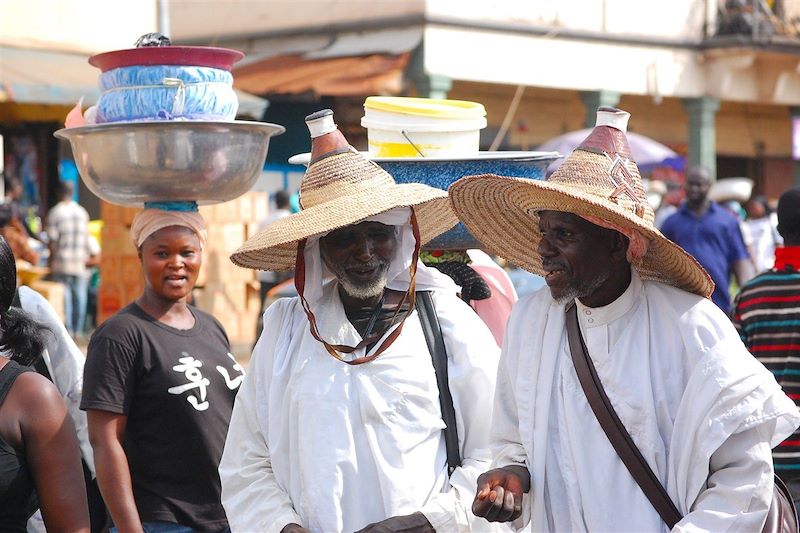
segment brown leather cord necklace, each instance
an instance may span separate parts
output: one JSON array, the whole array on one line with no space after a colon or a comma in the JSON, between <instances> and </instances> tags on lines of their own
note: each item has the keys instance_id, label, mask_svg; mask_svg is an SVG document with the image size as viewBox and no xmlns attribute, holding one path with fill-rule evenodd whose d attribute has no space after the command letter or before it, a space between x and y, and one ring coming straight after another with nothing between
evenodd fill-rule
<instances>
[{"instance_id":1,"label":"brown leather cord necklace","mask_svg":"<svg viewBox=\"0 0 800 533\"><path fill-rule=\"evenodd\" d=\"M415 308L415 280L420 247L420 235L415 215L412 207L411 223L415 244L410 269L410 281L409 288L397 306L389 324L394 323L404 304L408 300L408 307L398 326L386 337L372 355L361 357L349 361L341 354L349 354L359 349L373 344L379 340L383 332L373 334L369 331L365 331L365 338L354 347L343 345L333 345L324 340L319 333L315 316L304 295L305 279L305 259L304 255L306 239L299 241L297 249L295 275L295 285L303 308L309 321L310 333L315 339L323 344L327 352L336 359L349 365L359 365L372 361L387 349L397 338L400 334L405 321Z\"/></svg>"}]
</instances>

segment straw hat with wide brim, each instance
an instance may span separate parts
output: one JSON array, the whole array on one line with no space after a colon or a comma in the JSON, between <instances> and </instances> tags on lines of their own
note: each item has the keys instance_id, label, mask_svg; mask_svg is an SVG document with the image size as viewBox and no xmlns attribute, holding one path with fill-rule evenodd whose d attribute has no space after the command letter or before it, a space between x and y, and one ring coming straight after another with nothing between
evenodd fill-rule
<instances>
[{"instance_id":1,"label":"straw hat with wide brim","mask_svg":"<svg viewBox=\"0 0 800 533\"><path fill-rule=\"evenodd\" d=\"M713 291L714 285L709 275L691 255L665 237L653 224L654 214L647 200L637 166L632 159L624 132L629 114L621 110L601 108L598 112L598 125L587 138L546 181L488 175L463 177L450 187L449 192L456 213L476 238L493 253L533 273L545 275L538 250L541 237L538 226L538 212L547 210L567 212L605 222L606 226L634 230L649 241L646 253L632 263L642 279L660 281L708 298Z\"/></svg>"},{"instance_id":2,"label":"straw hat with wide brim","mask_svg":"<svg viewBox=\"0 0 800 533\"><path fill-rule=\"evenodd\" d=\"M422 184L397 184L388 172L351 149L322 158L309 166L300 187L302 211L277 220L245 242L231 257L232 262L242 267L272 271L292 270L295 265L298 241L357 223L365 219L398 207L413 207L419 229L421 245L453 227L458 221L445 191Z\"/></svg>"}]
</instances>

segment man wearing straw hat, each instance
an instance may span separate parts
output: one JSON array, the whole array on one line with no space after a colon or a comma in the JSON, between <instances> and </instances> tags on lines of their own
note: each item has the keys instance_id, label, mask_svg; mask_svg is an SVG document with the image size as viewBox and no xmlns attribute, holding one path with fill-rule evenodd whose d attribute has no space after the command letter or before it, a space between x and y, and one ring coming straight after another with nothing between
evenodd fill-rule
<instances>
[{"instance_id":1,"label":"man wearing straw hat","mask_svg":"<svg viewBox=\"0 0 800 533\"><path fill-rule=\"evenodd\" d=\"M708 299L714 287L708 275L691 256L658 232L624 133L630 114L613 108L600 108L596 128L546 182L486 175L462 178L449 189L457 214L489 251L546 278L548 287L518 301L509 321L498 374L491 435L494 468L480 477L472 511L492 521L530 521L533 531L664 531L676 524L676 530L760 531L772 499L773 471L769 450L800 424L800 413L764 367L748 354L729 319ZM637 463L652 472L651 489L661 488L663 499L650 500L623 462L610 439L626 430L643 459ZM590 385L593 371L612 408L598 408ZM597 420L614 411L625 430L604 430L612 425ZM650 501L668 502L673 511L657 510Z\"/></svg>"},{"instance_id":2,"label":"man wearing straw hat","mask_svg":"<svg viewBox=\"0 0 800 533\"><path fill-rule=\"evenodd\" d=\"M489 466L488 437L491 403L477 393L492 394L499 354L491 334L474 312L456 296L458 288L448 277L418 262L419 246L457 223L445 192L422 184L396 184L390 175L351 148L334 124L331 111L324 111L306 118L313 139L311 162L301 185L302 211L276 221L246 242L232 257L232 262L245 267L276 271L294 270L299 297L279 300L265 311L263 332L254 349L248 372L238 395L220 468L224 504L232 531L467 531L477 519L481 531L491 526L469 512L477 475ZM445 438L440 388L423 328L427 323L415 310L416 291L430 291L447 356L446 367L458 439ZM450 445L457 446L461 464L450 464Z\"/></svg>"}]
</instances>

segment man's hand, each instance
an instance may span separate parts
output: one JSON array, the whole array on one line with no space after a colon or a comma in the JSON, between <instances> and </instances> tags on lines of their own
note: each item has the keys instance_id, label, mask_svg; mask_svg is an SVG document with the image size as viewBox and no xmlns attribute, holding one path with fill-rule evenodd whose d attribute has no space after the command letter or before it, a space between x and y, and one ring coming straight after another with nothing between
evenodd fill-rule
<instances>
[{"instance_id":1,"label":"man's hand","mask_svg":"<svg viewBox=\"0 0 800 533\"><path fill-rule=\"evenodd\" d=\"M281 533L310 533L310 531L302 526L295 523L290 523L282 528Z\"/></svg>"},{"instance_id":2,"label":"man's hand","mask_svg":"<svg viewBox=\"0 0 800 533\"><path fill-rule=\"evenodd\" d=\"M392 517L382 521L371 524L355 533L435 533L435 530L423 513L418 512L408 515Z\"/></svg>"},{"instance_id":3,"label":"man's hand","mask_svg":"<svg viewBox=\"0 0 800 533\"><path fill-rule=\"evenodd\" d=\"M473 514L484 518L490 522L506 522L516 520L521 514L523 493L530 491L530 474L526 467L519 466L510 466L484 472L477 480L477 492L472 507Z\"/></svg>"}]
</instances>

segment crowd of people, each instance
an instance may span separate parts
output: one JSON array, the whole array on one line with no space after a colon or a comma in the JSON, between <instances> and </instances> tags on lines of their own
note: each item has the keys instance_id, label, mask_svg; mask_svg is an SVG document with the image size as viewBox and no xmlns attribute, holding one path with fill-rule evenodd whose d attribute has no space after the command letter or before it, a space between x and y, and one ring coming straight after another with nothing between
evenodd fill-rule
<instances>
[{"instance_id":1,"label":"crowd of people","mask_svg":"<svg viewBox=\"0 0 800 533\"><path fill-rule=\"evenodd\" d=\"M44 226L40 232L33 228L20 200L22 196L22 185L18 178L9 175L4 181L5 195L0 205L0 233L10 246L17 261L27 269L35 270L46 265L49 279L61 285L63 292L63 308L56 311L63 315L65 327L72 338L83 341L93 325L86 324L87 316L94 316L88 303L91 292L90 283L92 270L99 266L100 256L99 241L90 233L88 212L76 200L74 183L70 181L59 181L56 190L58 201L46 214Z\"/></svg>"},{"instance_id":2,"label":"crowd of people","mask_svg":"<svg viewBox=\"0 0 800 533\"><path fill-rule=\"evenodd\" d=\"M773 473L786 480L792 499L800 499L800 412L794 402L800 400L800 187L786 191L778 202L775 255L756 264L736 218L707 198L712 176L699 166L687 172L685 203L664 220L661 232L626 139L627 112L601 107L596 128L550 177L541 181L490 175L462 177L446 191L420 184L402 184L350 146L327 110L306 118L312 137L311 160L300 187L301 209L293 213L282 195L277 213L230 257L238 266L262 271L262 297L282 278L293 275L297 295L270 304L246 371L235 359L220 322L190 304L208 234L197 211L145 208L130 227L146 283L140 296L93 332L84 365L70 335L80 329L79 318L68 313L66 329L45 301L17 288L11 238L0 242L0 426L0 530L29 531L38 523L49 531L188 532L364 532L507 531L528 526L535 531L759 531L779 503ZM508 275L482 251L423 252L423 246L461 220L492 254L542 278L547 286L518 297ZM71 231L84 220L65 188L47 228L55 264L87 264L92 249ZM748 205L754 234L772 236L772 219L763 203ZM607 420L615 421L651 482L645 484L613 437ZM728 295L731 277L741 289L733 303ZM67 286L77 273L61 268Z\"/></svg>"}]
</instances>

